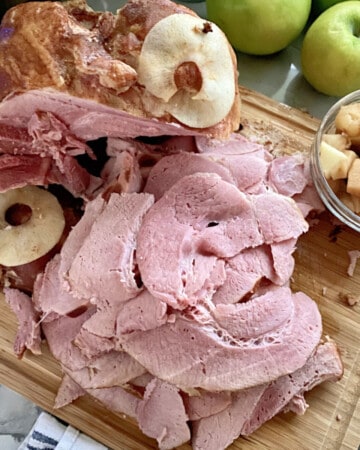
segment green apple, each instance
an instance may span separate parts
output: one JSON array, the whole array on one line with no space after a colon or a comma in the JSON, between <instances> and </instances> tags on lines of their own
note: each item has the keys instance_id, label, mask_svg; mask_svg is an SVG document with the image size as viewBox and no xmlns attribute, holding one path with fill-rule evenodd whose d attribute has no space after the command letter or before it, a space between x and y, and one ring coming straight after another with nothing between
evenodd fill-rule
<instances>
[{"instance_id":1,"label":"green apple","mask_svg":"<svg viewBox=\"0 0 360 450\"><path fill-rule=\"evenodd\" d=\"M267 55L275 53L287 47L292 41L296 39L306 25L311 9L311 0L206 0L207 14L208 19L216 23L225 33L235 49L245 53L256 55Z\"/></svg>"},{"instance_id":2,"label":"green apple","mask_svg":"<svg viewBox=\"0 0 360 450\"><path fill-rule=\"evenodd\" d=\"M307 31L304 38L301 51L301 60L302 72L306 80L318 91L327 95L340 97L360 88L360 41L359 37L360 25L360 1L345 1L332 6L324 12L315 20Z\"/></svg>"},{"instance_id":3,"label":"green apple","mask_svg":"<svg viewBox=\"0 0 360 450\"><path fill-rule=\"evenodd\" d=\"M346 0L312 0L312 15L313 17L317 17L319 15L324 11L330 7L342 1L348 1Z\"/></svg>"}]
</instances>

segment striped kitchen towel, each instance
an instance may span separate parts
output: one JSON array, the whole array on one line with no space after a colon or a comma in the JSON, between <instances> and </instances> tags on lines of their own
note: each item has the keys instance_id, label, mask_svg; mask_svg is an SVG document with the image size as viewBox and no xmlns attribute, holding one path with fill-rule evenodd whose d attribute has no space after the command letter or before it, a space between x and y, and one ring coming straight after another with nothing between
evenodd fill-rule
<instances>
[{"instance_id":1,"label":"striped kitchen towel","mask_svg":"<svg viewBox=\"0 0 360 450\"><path fill-rule=\"evenodd\" d=\"M30 432L20 446L18 450L109 450L104 446L91 438L70 426L66 426L48 413L42 412L39 416Z\"/></svg>"}]
</instances>

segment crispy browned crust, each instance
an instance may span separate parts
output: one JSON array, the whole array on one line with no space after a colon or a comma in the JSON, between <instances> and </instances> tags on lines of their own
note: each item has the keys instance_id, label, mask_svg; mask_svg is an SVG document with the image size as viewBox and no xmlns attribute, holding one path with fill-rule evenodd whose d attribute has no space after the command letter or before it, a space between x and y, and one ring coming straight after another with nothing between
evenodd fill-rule
<instances>
[{"instance_id":1,"label":"crispy browned crust","mask_svg":"<svg viewBox=\"0 0 360 450\"><path fill-rule=\"evenodd\" d=\"M117 108L140 117L155 117L166 122L177 122L174 118L162 112L157 103L157 99L145 93L143 87L137 83L136 61L144 39L151 27L161 19L173 13L196 14L187 8L167 0L157 0L155 8L154 0L131 0L115 15L108 12L97 12L88 7L85 0L73 0L65 3L49 2L32 2L20 4L8 11L3 18L1 25L0 44L0 101L13 92L20 92L36 89L53 89L70 95L94 100L106 105ZM225 138L233 131L238 129L240 118L240 103L236 57L231 48L234 67L234 82L236 86L236 99L230 113L218 124L202 131L214 137Z\"/></svg>"}]
</instances>

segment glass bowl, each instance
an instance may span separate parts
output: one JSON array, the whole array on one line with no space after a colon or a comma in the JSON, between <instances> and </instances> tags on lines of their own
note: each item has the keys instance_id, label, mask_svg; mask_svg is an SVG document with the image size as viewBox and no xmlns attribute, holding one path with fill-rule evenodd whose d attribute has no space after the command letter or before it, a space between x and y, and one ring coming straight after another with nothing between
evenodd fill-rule
<instances>
[{"instance_id":1,"label":"glass bowl","mask_svg":"<svg viewBox=\"0 0 360 450\"><path fill-rule=\"evenodd\" d=\"M328 111L323 118L315 136L310 155L310 165L313 181L319 195L327 209L339 220L356 231L360 231L360 215L354 212L342 202L335 193L326 178L321 167L320 156L320 147L324 133L336 133L335 119L341 107L347 105L354 103L360 103L360 89L343 97L334 104Z\"/></svg>"}]
</instances>

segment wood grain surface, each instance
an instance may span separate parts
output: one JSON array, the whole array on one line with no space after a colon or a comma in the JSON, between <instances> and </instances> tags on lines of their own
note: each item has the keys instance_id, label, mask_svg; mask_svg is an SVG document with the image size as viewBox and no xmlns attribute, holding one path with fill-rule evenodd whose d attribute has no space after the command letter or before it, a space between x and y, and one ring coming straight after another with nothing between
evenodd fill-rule
<instances>
[{"instance_id":1,"label":"wood grain surface","mask_svg":"<svg viewBox=\"0 0 360 450\"><path fill-rule=\"evenodd\" d=\"M341 351L345 369L343 379L337 383L325 383L312 390L306 398L310 407L303 417L291 413L279 415L248 438L238 440L228 449L257 450L269 449L286 450L357 450L360 442L360 304L350 307L344 299L346 295L360 295L360 260L353 276L346 274L349 263L348 250L360 250L360 235L343 225L334 239L334 222L328 213L324 213L310 231L299 240L295 256L296 264L292 284L293 290L301 290L309 295L318 303L323 319L324 333L336 341ZM25 396L46 410L115 450L141 450L157 448L155 441L144 436L133 422L120 415L109 412L98 403L87 396L59 410L53 410L53 402L62 376L59 366L49 353L45 343L43 347L43 355L39 357L27 353L21 361L13 355L12 347L17 326L15 317L0 297L0 382ZM255 135L266 145L280 153L289 153L293 151L309 151L318 121L305 113L278 103L257 93L241 88L243 106L242 131L245 135ZM190 450L190 445L183 445L180 450Z\"/></svg>"}]
</instances>

